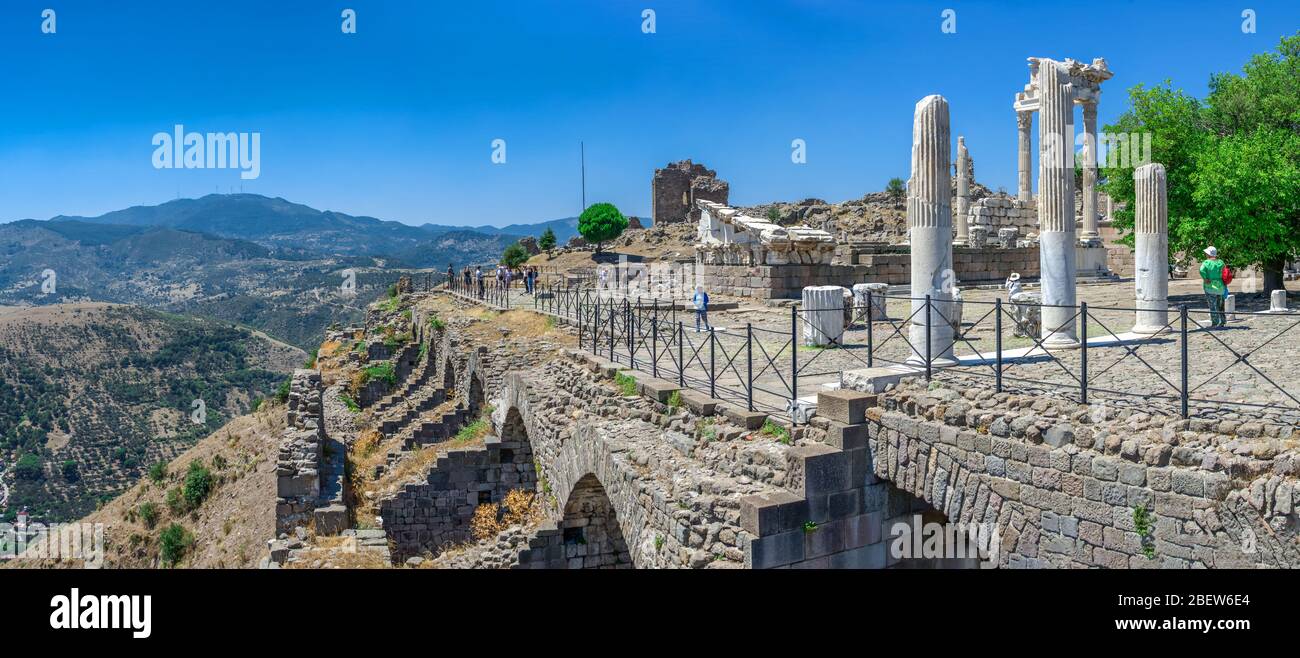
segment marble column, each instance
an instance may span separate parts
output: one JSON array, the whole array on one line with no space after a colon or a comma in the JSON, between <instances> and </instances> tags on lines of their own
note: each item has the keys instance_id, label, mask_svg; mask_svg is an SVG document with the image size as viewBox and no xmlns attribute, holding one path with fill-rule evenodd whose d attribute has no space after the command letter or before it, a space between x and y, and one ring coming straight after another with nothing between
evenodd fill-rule
<instances>
[{"instance_id":1,"label":"marble column","mask_svg":"<svg viewBox=\"0 0 1300 658\"><path fill-rule=\"evenodd\" d=\"M954 246L967 246L969 242L968 212L969 208L969 188L970 184L969 169L969 155L963 137L958 136L956 187L956 213L953 219L956 229L956 236L953 242Z\"/></svg>"},{"instance_id":2,"label":"marble column","mask_svg":"<svg viewBox=\"0 0 1300 658\"><path fill-rule=\"evenodd\" d=\"M908 341L915 350L907 361L922 364L926 355L926 334L929 327L929 356L933 365L950 365L956 362L952 357L953 336L948 319L951 314L950 302L956 281L952 265L951 145L948 102L941 95L930 95L918 102L915 108L907 216L911 238L910 253L910 295L913 299ZM924 298L928 295L931 300L930 310L926 312Z\"/></svg>"},{"instance_id":3,"label":"marble column","mask_svg":"<svg viewBox=\"0 0 1300 658\"><path fill-rule=\"evenodd\" d=\"M1084 159L1082 207L1083 225L1079 240L1090 245L1097 244L1099 240L1096 180L1097 176L1096 164L1097 160L1097 102L1086 102L1082 107L1085 134L1084 139Z\"/></svg>"},{"instance_id":4,"label":"marble column","mask_svg":"<svg viewBox=\"0 0 1300 658\"><path fill-rule=\"evenodd\" d=\"M845 317L844 288L837 286L810 286L802 288L802 306L800 310L803 321L803 346L817 346L838 345L842 340L845 327Z\"/></svg>"},{"instance_id":5,"label":"marble column","mask_svg":"<svg viewBox=\"0 0 1300 658\"><path fill-rule=\"evenodd\" d=\"M1043 58L1039 63L1040 98L1039 119L1039 190L1037 207L1040 221L1040 271L1042 302L1042 337L1047 348L1069 348L1078 346L1076 315L1076 238L1074 204L1073 149L1073 90L1068 72L1062 63Z\"/></svg>"},{"instance_id":6,"label":"marble column","mask_svg":"<svg viewBox=\"0 0 1300 658\"><path fill-rule=\"evenodd\" d=\"M1167 189L1166 172L1163 164L1153 163L1138 167L1134 172L1135 194L1135 264L1136 320L1133 332L1143 334L1154 334L1167 330L1168 316L1168 254Z\"/></svg>"},{"instance_id":7,"label":"marble column","mask_svg":"<svg viewBox=\"0 0 1300 658\"><path fill-rule=\"evenodd\" d=\"M1017 111L1018 135L1018 199L1022 201L1028 201L1032 199L1032 185L1031 132L1033 112L1029 111Z\"/></svg>"}]
</instances>

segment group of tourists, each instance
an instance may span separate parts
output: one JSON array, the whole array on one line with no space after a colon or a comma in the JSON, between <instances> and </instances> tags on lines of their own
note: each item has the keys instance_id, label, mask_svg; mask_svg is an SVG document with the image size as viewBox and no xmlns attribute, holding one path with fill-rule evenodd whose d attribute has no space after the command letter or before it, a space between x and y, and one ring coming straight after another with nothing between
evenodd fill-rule
<instances>
[{"instance_id":1,"label":"group of tourists","mask_svg":"<svg viewBox=\"0 0 1300 658\"><path fill-rule=\"evenodd\" d=\"M535 294L539 275L538 269L534 266L524 266L518 269L508 267L504 265L498 265L495 269L495 290L502 291L509 291L515 281L522 281L526 294ZM460 273L460 283L466 291L475 291L480 299L484 297L492 274L485 275L482 266L466 266ZM449 265L447 272L448 282L456 281L455 266Z\"/></svg>"}]
</instances>

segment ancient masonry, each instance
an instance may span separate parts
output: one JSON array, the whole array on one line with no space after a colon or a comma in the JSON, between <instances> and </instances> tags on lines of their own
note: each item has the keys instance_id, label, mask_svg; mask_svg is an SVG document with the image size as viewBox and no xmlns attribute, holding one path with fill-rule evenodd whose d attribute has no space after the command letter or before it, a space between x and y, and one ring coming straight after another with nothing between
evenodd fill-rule
<instances>
[{"instance_id":1,"label":"ancient masonry","mask_svg":"<svg viewBox=\"0 0 1300 658\"><path fill-rule=\"evenodd\" d=\"M321 374L313 370L298 369L292 375L288 403L287 422L277 459L277 487L276 528L277 534L290 532L297 526L313 523L320 534L332 534L346 527L346 508L344 504L344 446L326 436L322 414Z\"/></svg>"},{"instance_id":2,"label":"ancient masonry","mask_svg":"<svg viewBox=\"0 0 1300 658\"><path fill-rule=\"evenodd\" d=\"M699 217L697 201L706 200L724 204L728 203L729 187L727 182L717 178L716 172L688 159L672 163L661 169L656 169L652 179L652 217L654 225L697 221Z\"/></svg>"}]
</instances>

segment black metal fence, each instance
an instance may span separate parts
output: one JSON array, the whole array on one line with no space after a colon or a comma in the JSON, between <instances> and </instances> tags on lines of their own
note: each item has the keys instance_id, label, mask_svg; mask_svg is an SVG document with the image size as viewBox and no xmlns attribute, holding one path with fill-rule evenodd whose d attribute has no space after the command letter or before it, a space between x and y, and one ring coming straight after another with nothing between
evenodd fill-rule
<instances>
[{"instance_id":1,"label":"black metal fence","mask_svg":"<svg viewBox=\"0 0 1300 658\"><path fill-rule=\"evenodd\" d=\"M821 310L772 309L787 316L723 329L713 326L688 303L678 299L634 298L588 289L575 290L559 285L538 286L529 300L519 298L524 286L508 289L458 280L449 289L456 294L501 309L525 307L577 326L580 346L611 361L720 399L798 421L800 406L811 401L820 385L842 385L845 371L881 368L868 374L907 373L927 378L965 376L990 380L995 391L1055 391L1087 405L1096 395L1165 402L1187 418L1195 407L1227 406L1276 410L1300 415L1300 389L1279 379L1291 371L1285 336L1300 323L1300 313L1236 312L1237 324L1214 329L1212 313L1180 303L1164 312L1163 326L1147 327L1141 335L1130 331L1138 313L1152 314L1151 309L1111 306L1062 306L967 300L961 302L962 317L952 301L867 293L865 302ZM1028 320L1046 309L1068 309L1069 320L1044 332ZM1234 369L1247 375L1231 381L1257 394L1254 400L1230 400L1221 378ZM844 314L844 331L823 334L810 314ZM1066 325L1078 334L1065 347L1053 340L1066 337ZM1270 322L1280 322L1280 332L1257 331Z\"/></svg>"}]
</instances>

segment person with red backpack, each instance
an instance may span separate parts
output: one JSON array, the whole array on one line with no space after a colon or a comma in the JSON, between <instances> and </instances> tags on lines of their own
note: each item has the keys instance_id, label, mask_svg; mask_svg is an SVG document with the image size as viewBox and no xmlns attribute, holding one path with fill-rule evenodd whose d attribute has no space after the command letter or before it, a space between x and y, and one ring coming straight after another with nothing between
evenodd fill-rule
<instances>
[{"instance_id":1,"label":"person with red backpack","mask_svg":"<svg viewBox=\"0 0 1300 658\"><path fill-rule=\"evenodd\" d=\"M1227 286L1232 280L1232 273L1223 261L1219 260L1217 250L1213 245L1203 250L1207 257L1198 270L1203 281L1203 290L1206 296L1210 311L1211 327L1219 327L1226 326L1226 318L1223 311L1225 298L1227 294Z\"/></svg>"}]
</instances>

